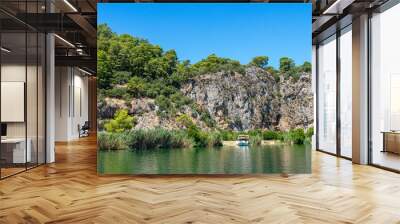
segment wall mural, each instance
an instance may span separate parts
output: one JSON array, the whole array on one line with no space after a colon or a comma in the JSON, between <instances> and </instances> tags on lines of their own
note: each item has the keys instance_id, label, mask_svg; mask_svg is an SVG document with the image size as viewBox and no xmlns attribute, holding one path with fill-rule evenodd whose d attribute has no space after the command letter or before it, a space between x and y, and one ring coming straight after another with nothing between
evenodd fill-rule
<instances>
[{"instance_id":1,"label":"wall mural","mask_svg":"<svg viewBox=\"0 0 400 224\"><path fill-rule=\"evenodd\" d=\"M170 4L98 3L98 171L100 175L115 174L234 174L257 173L311 173L311 140L313 133L313 96L311 84L311 4Z\"/></svg>"}]
</instances>

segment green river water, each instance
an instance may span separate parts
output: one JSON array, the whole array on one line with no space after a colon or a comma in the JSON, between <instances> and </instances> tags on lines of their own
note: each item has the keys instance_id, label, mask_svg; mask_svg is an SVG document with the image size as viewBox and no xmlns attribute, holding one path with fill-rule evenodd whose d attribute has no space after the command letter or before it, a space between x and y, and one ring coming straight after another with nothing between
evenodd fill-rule
<instances>
[{"instance_id":1,"label":"green river water","mask_svg":"<svg viewBox=\"0 0 400 224\"><path fill-rule=\"evenodd\" d=\"M225 146L217 148L196 148L174 149L133 150L105 151L98 151L98 170L99 174L235 174L270 173L311 173L311 147L309 144L303 145L291 145L279 144L277 145L272 145L252 147L241 147Z\"/></svg>"}]
</instances>

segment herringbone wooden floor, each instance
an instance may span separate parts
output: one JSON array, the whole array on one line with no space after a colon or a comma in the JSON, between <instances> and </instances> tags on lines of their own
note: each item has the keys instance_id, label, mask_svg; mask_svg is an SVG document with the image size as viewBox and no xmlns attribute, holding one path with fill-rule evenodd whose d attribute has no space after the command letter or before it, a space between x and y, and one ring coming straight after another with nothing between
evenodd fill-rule
<instances>
[{"instance_id":1,"label":"herringbone wooden floor","mask_svg":"<svg viewBox=\"0 0 400 224\"><path fill-rule=\"evenodd\" d=\"M83 141L57 145L57 163L43 166L19 175L0 181L0 223L374 223L400 223L400 175L368 166L351 165L351 162L318 152L313 152L313 175L295 175L287 177L277 175L251 176L159 176L155 177L137 176L125 176L99 177L96 173L96 147L94 138L87 138Z\"/></svg>"}]
</instances>

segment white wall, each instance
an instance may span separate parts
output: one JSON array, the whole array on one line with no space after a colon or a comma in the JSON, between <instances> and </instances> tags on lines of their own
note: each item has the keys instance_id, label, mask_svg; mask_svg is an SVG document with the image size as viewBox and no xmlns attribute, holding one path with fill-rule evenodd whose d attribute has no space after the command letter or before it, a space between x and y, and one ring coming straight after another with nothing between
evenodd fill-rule
<instances>
[{"instance_id":1,"label":"white wall","mask_svg":"<svg viewBox=\"0 0 400 224\"><path fill-rule=\"evenodd\" d=\"M18 93L10 93L13 91L6 91L6 89L2 88L2 98L8 98L15 101L9 102L17 105L7 106L2 105L2 114L9 113L19 114L21 120L12 122L6 121L7 127L7 138L23 138L27 136L29 144L29 148L31 149L32 162L44 163L45 155L44 157L45 143L44 137L45 133L44 127L45 123L43 109L44 111L44 84L43 79L44 75L41 71L41 67L40 67L18 63L12 62L14 63L5 63L1 65L2 83L3 88L3 82L19 82L20 84L24 83L26 86L26 98L25 95L25 86L19 89L14 89L14 91L18 91ZM6 94L21 94L20 99L23 102L17 102ZM26 120L24 115L26 111Z\"/></svg>"},{"instance_id":2,"label":"white wall","mask_svg":"<svg viewBox=\"0 0 400 224\"><path fill-rule=\"evenodd\" d=\"M69 70L67 67L56 67L55 70L55 128L55 141L67 141L68 139L69 127L68 120L69 114L69 95L68 97L69 92L70 78L68 74Z\"/></svg>"},{"instance_id":3,"label":"white wall","mask_svg":"<svg viewBox=\"0 0 400 224\"><path fill-rule=\"evenodd\" d=\"M85 121L88 121L88 78L81 72L78 69L70 67L56 67L55 98L55 141L67 141L79 138L78 125L83 125Z\"/></svg>"},{"instance_id":4,"label":"white wall","mask_svg":"<svg viewBox=\"0 0 400 224\"><path fill-rule=\"evenodd\" d=\"M1 67L1 80L4 81L12 81L25 82L26 69L25 64L3 64ZM25 137L25 122L8 122L7 125L7 137ZM2 110L6 110L6 108L1 108Z\"/></svg>"}]
</instances>

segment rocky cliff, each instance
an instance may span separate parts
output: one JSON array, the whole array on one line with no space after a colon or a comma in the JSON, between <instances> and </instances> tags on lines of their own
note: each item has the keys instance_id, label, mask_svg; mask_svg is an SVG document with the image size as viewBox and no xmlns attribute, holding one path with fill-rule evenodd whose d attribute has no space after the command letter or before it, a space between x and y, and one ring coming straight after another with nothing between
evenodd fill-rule
<instances>
[{"instance_id":1,"label":"rocky cliff","mask_svg":"<svg viewBox=\"0 0 400 224\"><path fill-rule=\"evenodd\" d=\"M286 130L297 128L307 128L313 125L313 96L311 86L311 75L307 73L299 74L299 78L295 79L292 77L281 75L277 78L257 67L248 67L243 74L232 72L220 72L198 76L190 80L181 87L181 92L195 102L199 108L208 112L211 118L215 121L216 127L235 130L246 130L259 128L263 129ZM137 124L135 128L146 128L161 127L169 129L181 128L176 121L176 117L161 117L158 112L159 108L153 99L145 98L133 99L129 102L119 99L107 98L103 101L98 103L99 117L104 118L110 118L118 108L125 108L137 118ZM207 130L209 126L200 119L201 115L188 106L184 106L177 114L188 114L198 126Z\"/></svg>"},{"instance_id":2,"label":"rocky cliff","mask_svg":"<svg viewBox=\"0 0 400 224\"><path fill-rule=\"evenodd\" d=\"M228 129L241 130L255 129L258 128L267 129L286 130L299 127L306 128L312 125L313 119L313 99L310 74L305 73L300 75L300 79L296 80L291 77L282 77L278 80L263 70L255 67L246 68L245 74L222 72L200 76L195 78L181 88L181 92L193 99L199 105L207 109L211 116L217 123L219 127Z\"/></svg>"}]
</instances>

